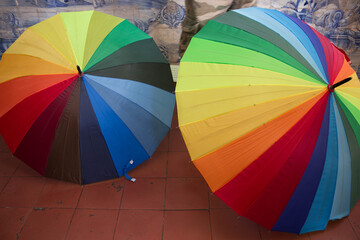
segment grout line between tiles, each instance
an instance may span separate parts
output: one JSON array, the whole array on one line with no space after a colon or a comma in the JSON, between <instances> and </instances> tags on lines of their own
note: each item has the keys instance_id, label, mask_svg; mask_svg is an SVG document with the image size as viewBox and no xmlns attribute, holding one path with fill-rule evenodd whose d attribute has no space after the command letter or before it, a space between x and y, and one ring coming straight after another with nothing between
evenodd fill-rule
<instances>
[{"instance_id":1,"label":"grout line between tiles","mask_svg":"<svg viewBox=\"0 0 360 240\"><path fill-rule=\"evenodd\" d=\"M4 177L19 178L42 178L47 179L49 178L40 175L38 176L16 176L12 175L14 176L2 176Z\"/></svg>"},{"instance_id":2,"label":"grout line between tiles","mask_svg":"<svg viewBox=\"0 0 360 240\"><path fill-rule=\"evenodd\" d=\"M210 198L210 194L213 192L209 191L208 192L208 206L209 222L210 232L211 240L213 240L213 236L212 232L213 233L212 229L211 218L211 213Z\"/></svg>"},{"instance_id":3,"label":"grout line between tiles","mask_svg":"<svg viewBox=\"0 0 360 240\"><path fill-rule=\"evenodd\" d=\"M39 198L45 187L46 181L45 183L45 179L41 190L38 195L36 200L34 202L30 212L24 221L23 225L21 227L19 232L17 233L16 238L17 239L19 238L24 227L30 217L30 216L34 210L35 208L36 203L37 203ZM19 165L18 168L20 165L19 163Z\"/></svg>"},{"instance_id":4,"label":"grout line between tiles","mask_svg":"<svg viewBox=\"0 0 360 240\"><path fill-rule=\"evenodd\" d=\"M77 204L76 204L75 208L69 208L71 209L75 210L74 211L72 216L70 220L70 222L66 231L66 233L64 239L65 240L66 240L66 239L68 236L69 231L72 224L73 219L75 215L76 211L78 208L79 203L84 189L84 185L81 185L81 192L78 198Z\"/></svg>"},{"instance_id":5,"label":"grout line between tiles","mask_svg":"<svg viewBox=\"0 0 360 240\"><path fill-rule=\"evenodd\" d=\"M34 210L43 210L41 209L47 210L45 209L52 210L69 210L73 209L84 210L118 210L118 208L82 208L66 207L35 207L33 208L29 207L0 207L1 208L11 208L15 209L30 208ZM126 208L125 210L127 210Z\"/></svg>"},{"instance_id":6,"label":"grout line between tiles","mask_svg":"<svg viewBox=\"0 0 360 240\"><path fill-rule=\"evenodd\" d=\"M75 209L77 210L115 210L138 211L169 211L167 212L176 211L207 211L210 209L204 208L190 208L172 209L154 208L121 208L117 209L113 208L77 208ZM74 209L76 208L64 208L48 207L42 207L40 208L34 208L35 210L42 209L52 209L57 210L68 209ZM1 208L27 208L25 207L0 207ZM226 208L215 208L218 209L228 209Z\"/></svg>"},{"instance_id":7,"label":"grout line between tiles","mask_svg":"<svg viewBox=\"0 0 360 240\"><path fill-rule=\"evenodd\" d=\"M170 132L171 128L170 128L168 133L167 134L166 138L167 136L167 153L169 153L170 149Z\"/></svg>"},{"instance_id":8,"label":"grout line between tiles","mask_svg":"<svg viewBox=\"0 0 360 240\"><path fill-rule=\"evenodd\" d=\"M180 209L164 209L164 211L169 212L173 212L188 211L209 211L209 209L200 208L190 209L191 208L187 209L184 208Z\"/></svg>"},{"instance_id":9,"label":"grout line between tiles","mask_svg":"<svg viewBox=\"0 0 360 240\"><path fill-rule=\"evenodd\" d=\"M18 165L12 174L12 178L14 175L20 167L21 166L21 162L19 162Z\"/></svg>"},{"instance_id":10,"label":"grout line between tiles","mask_svg":"<svg viewBox=\"0 0 360 240\"><path fill-rule=\"evenodd\" d=\"M116 220L113 234L113 240L115 239L115 236L117 228L120 215L120 211L123 209L121 209L122 201L124 196L126 184L126 180L124 180L123 189L119 204L119 206L117 207L119 207Z\"/></svg>"},{"instance_id":11,"label":"grout line between tiles","mask_svg":"<svg viewBox=\"0 0 360 240\"><path fill-rule=\"evenodd\" d=\"M358 239L360 239L360 235L359 237L358 234L355 230L352 223L349 218L350 217L346 217L346 219L349 223L355 235Z\"/></svg>"},{"instance_id":12,"label":"grout line between tiles","mask_svg":"<svg viewBox=\"0 0 360 240\"><path fill-rule=\"evenodd\" d=\"M32 205L32 209L34 209L40 197L44 190L45 186L47 182L46 183L46 178L41 176L43 178L44 182L42 188L37 197L37 198L34 202L33 207Z\"/></svg>"},{"instance_id":13,"label":"grout line between tiles","mask_svg":"<svg viewBox=\"0 0 360 240\"><path fill-rule=\"evenodd\" d=\"M169 154L169 133L168 136L168 149L166 157L166 163L165 184L164 197L163 214L162 232L162 234L161 239L163 240L164 236L165 226L165 219L166 203L166 197L167 187L168 171Z\"/></svg>"},{"instance_id":14,"label":"grout line between tiles","mask_svg":"<svg viewBox=\"0 0 360 240\"><path fill-rule=\"evenodd\" d=\"M28 214L24 220L24 221L19 231L16 235L16 240L20 237L22 231L26 223L30 217L30 216L34 210L32 209L31 209L29 214Z\"/></svg>"},{"instance_id":15,"label":"grout line between tiles","mask_svg":"<svg viewBox=\"0 0 360 240\"><path fill-rule=\"evenodd\" d=\"M258 233L260 238L260 240L262 240L262 238L261 229L259 224L256 224L258 229Z\"/></svg>"},{"instance_id":16,"label":"grout line between tiles","mask_svg":"<svg viewBox=\"0 0 360 240\"><path fill-rule=\"evenodd\" d=\"M46 209L53 210L68 210L72 209L79 210L123 210L130 211L134 210L139 211L169 211L167 212L176 211L209 211L209 209L207 208L186 208L176 209L150 208L118 208L120 209L114 208L81 208L61 207L33 207L35 208L27 207L0 207L0 209L12 208L13 209L19 209L28 208L34 210ZM215 209L229 209L227 208L212 208Z\"/></svg>"},{"instance_id":17,"label":"grout line between tiles","mask_svg":"<svg viewBox=\"0 0 360 240\"><path fill-rule=\"evenodd\" d=\"M11 176L15 176L14 175L18 169L18 167L19 169L21 165L21 161L19 161L17 166L13 172ZM13 154L12 156L14 158L15 158Z\"/></svg>"},{"instance_id":18,"label":"grout line between tiles","mask_svg":"<svg viewBox=\"0 0 360 240\"><path fill-rule=\"evenodd\" d=\"M8 177L8 179L6 183L4 185L2 189L0 189L0 195L2 193L10 181L12 177L10 177L12 176ZM5 175L4 177L6 177Z\"/></svg>"}]
</instances>

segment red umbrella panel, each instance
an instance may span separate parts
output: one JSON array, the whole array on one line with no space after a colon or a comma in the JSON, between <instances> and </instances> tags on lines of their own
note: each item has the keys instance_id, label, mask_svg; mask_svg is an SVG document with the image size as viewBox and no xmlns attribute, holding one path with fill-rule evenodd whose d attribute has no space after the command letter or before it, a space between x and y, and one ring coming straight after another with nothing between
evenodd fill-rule
<instances>
[{"instance_id":1,"label":"red umbrella panel","mask_svg":"<svg viewBox=\"0 0 360 240\"><path fill-rule=\"evenodd\" d=\"M245 8L231 11L208 22L192 39L180 63L176 89L179 126L193 162L205 179L214 193L238 213L272 230L302 233L324 229L329 221L347 216L360 197L360 81L344 55L325 37L303 22L275 10L256 8Z\"/></svg>"},{"instance_id":2,"label":"red umbrella panel","mask_svg":"<svg viewBox=\"0 0 360 240\"><path fill-rule=\"evenodd\" d=\"M121 176L151 157L155 150L169 130L175 101L174 88L170 66L152 39L127 20L95 11L61 13L35 25L27 29L3 55L0 64L0 132L13 154L44 176L85 184Z\"/></svg>"}]
</instances>

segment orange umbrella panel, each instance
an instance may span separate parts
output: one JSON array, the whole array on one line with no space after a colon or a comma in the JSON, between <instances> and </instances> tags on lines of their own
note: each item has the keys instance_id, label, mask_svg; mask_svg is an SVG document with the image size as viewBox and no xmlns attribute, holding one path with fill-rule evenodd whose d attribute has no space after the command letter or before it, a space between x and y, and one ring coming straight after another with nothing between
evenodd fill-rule
<instances>
[{"instance_id":1,"label":"orange umbrella panel","mask_svg":"<svg viewBox=\"0 0 360 240\"><path fill-rule=\"evenodd\" d=\"M94 11L60 13L27 29L3 55L0 64L0 132L13 154L41 174L46 176L84 184L118 177L123 175L146 160L150 158L170 128L175 100L173 82L169 63L162 55L152 38L125 19Z\"/></svg>"},{"instance_id":2,"label":"orange umbrella panel","mask_svg":"<svg viewBox=\"0 0 360 240\"><path fill-rule=\"evenodd\" d=\"M324 229L329 221L347 216L360 197L359 171L360 167L360 82L355 72L348 63L343 53L325 37L302 21L274 10L258 8L247 8L230 11L208 22L192 39L180 63L176 92L179 126L193 162L205 179L214 193L238 213L272 230L301 233Z\"/></svg>"}]
</instances>

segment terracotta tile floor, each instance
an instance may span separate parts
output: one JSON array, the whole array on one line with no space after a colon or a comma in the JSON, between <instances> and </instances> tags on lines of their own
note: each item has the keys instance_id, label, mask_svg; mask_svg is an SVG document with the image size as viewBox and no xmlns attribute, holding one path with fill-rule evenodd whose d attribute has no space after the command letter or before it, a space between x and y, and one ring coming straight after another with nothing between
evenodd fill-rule
<instances>
[{"instance_id":1,"label":"terracotta tile floor","mask_svg":"<svg viewBox=\"0 0 360 240\"><path fill-rule=\"evenodd\" d=\"M172 128L151 159L147 161L128 174L137 178L136 184L121 178L83 186L42 177L10 154L4 142L0 137L0 240L20 239L49 240L65 239L84 240L130 239L151 240L236 240L290 240L294 239L315 240L347 240L360 239L360 202L353 210L349 217L330 223L327 230L298 236L294 234L271 232L260 226L236 214L214 195L210 191L204 180L192 164L174 117Z\"/></svg>"}]
</instances>

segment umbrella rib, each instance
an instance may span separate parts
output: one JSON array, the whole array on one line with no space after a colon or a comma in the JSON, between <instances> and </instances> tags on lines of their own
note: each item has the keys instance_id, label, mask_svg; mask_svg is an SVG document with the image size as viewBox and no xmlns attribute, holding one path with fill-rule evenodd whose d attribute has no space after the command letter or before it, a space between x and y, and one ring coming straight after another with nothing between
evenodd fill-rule
<instances>
[{"instance_id":1,"label":"umbrella rib","mask_svg":"<svg viewBox=\"0 0 360 240\"><path fill-rule=\"evenodd\" d=\"M86 35L83 45L84 43L84 50L82 54L82 62L80 63L78 61L78 64L81 64L83 67L84 68L86 67L82 65L84 64L84 63L85 51L85 50L87 46L87 41L89 33L90 25L90 24L93 19L93 18L95 11L93 10L89 19L89 24L87 26ZM97 47L99 47L98 45ZM93 53L94 55L94 52Z\"/></svg>"},{"instance_id":2,"label":"umbrella rib","mask_svg":"<svg viewBox=\"0 0 360 240\"><path fill-rule=\"evenodd\" d=\"M287 28L287 26L281 21L280 21L273 16L267 12L264 13L266 14L273 19L286 28L290 30L291 33L298 39L300 43L304 48L307 52L311 58L312 59L322 75L324 73L326 75L325 71L326 70L322 68L321 61L318 55L316 53L316 60L313 56L308 50L308 49L304 44L298 37L296 33L290 28ZM310 48L313 47L312 43L311 45L310 43ZM316 64L320 63L320 66L321 68ZM316 52L315 48L312 49ZM311 40L308 38L310 42L311 44ZM308 36L307 34L304 35ZM313 67L310 63L309 64ZM315 67L314 70L316 71ZM324 72L320 71L323 70ZM326 78L326 76L323 76L324 77Z\"/></svg>"},{"instance_id":3,"label":"umbrella rib","mask_svg":"<svg viewBox=\"0 0 360 240\"><path fill-rule=\"evenodd\" d=\"M277 99L273 99L270 101L263 102L256 104L247 106L237 109L232 110L227 112L215 115L207 118L194 121L186 123L186 124L179 125L179 127L187 126L193 124L201 122L205 120L208 120L222 115L227 114L241 110L246 108L258 106L265 103L273 101L284 100L291 97L298 96L305 94L306 93L302 93L300 94L296 94L284 97L279 98ZM317 89L319 90L315 90L307 92L308 93L312 92L314 93L322 89ZM218 102L217 100L216 102ZM325 92L325 89L324 90Z\"/></svg>"},{"instance_id":4,"label":"umbrella rib","mask_svg":"<svg viewBox=\"0 0 360 240\"><path fill-rule=\"evenodd\" d=\"M216 89L222 89L238 87L255 86L281 86L296 87L300 87L319 88L323 88L327 87L325 85L323 86L304 85L298 84L294 85L280 84L246 84L242 85L238 84L240 85L220 86L222 87L216 86L208 88L187 89L181 90L177 90L176 93L184 92L201 91ZM201 75L205 77L207 76L205 75ZM271 77L267 78L270 79L271 79ZM194 76L197 77L199 76ZM228 74L227 76L229 76ZM276 79L275 77L274 79Z\"/></svg>"},{"instance_id":5,"label":"umbrella rib","mask_svg":"<svg viewBox=\"0 0 360 240\"><path fill-rule=\"evenodd\" d=\"M149 114L155 118L163 124L168 127L170 127L160 119L143 107L135 102L128 98L122 94L115 91L111 89L106 86L99 83L97 83L104 87L110 91L111 91L124 98L131 102L137 106L142 109ZM161 90L165 92L167 91L160 89L158 90ZM148 86L155 87L153 86L147 84ZM95 88L93 89L97 92ZM143 84L145 83L141 83L139 84ZM106 102L105 99L104 101ZM111 108L113 109L112 106ZM91 86L91 83L90 84Z\"/></svg>"},{"instance_id":6,"label":"umbrella rib","mask_svg":"<svg viewBox=\"0 0 360 240\"><path fill-rule=\"evenodd\" d=\"M197 36L196 38L205 40L213 42L220 43L227 45L238 47L239 47L263 54L270 57L275 59L297 70L302 72L310 77L314 78L314 76L308 75L310 74L304 72L298 68L295 67L291 65L287 62L279 58L277 58L267 53L259 51L255 49L251 48L245 48L247 47L237 45L229 42L217 40L215 39L205 38ZM314 66L308 65L312 67L315 72L313 72L309 69L302 65L303 67L318 77L318 81L324 82L321 77L316 71L313 67ZM298 60L288 53L277 46L275 45L273 45L290 57L296 61L296 62L300 63ZM241 39L243 41L248 42L250 42L243 39Z\"/></svg>"},{"instance_id":7,"label":"umbrella rib","mask_svg":"<svg viewBox=\"0 0 360 240\"><path fill-rule=\"evenodd\" d=\"M143 150L148 156L148 157L152 156L148 152L144 145L143 144L134 133L125 122L116 112L113 108L112 106L108 105L110 108L114 113L121 121L128 130L130 132L131 132L135 139L139 144ZM106 104L107 102L98 92L90 83L89 84L93 90L99 96L97 97L101 98ZM95 109L94 110L95 112ZM104 137L105 139L105 136Z\"/></svg>"},{"instance_id":8,"label":"umbrella rib","mask_svg":"<svg viewBox=\"0 0 360 240\"><path fill-rule=\"evenodd\" d=\"M121 64L108 67L94 70L91 71L85 70L85 73L89 74L90 76L92 72L103 71L101 70L106 70L117 67L122 66L133 64L145 64L149 63L158 64L166 64L168 63L160 62L156 62L152 61L144 62L145 61L139 62L137 62L133 61L135 62L131 62L121 63Z\"/></svg>"},{"instance_id":9,"label":"umbrella rib","mask_svg":"<svg viewBox=\"0 0 360 240\"><path fill-rule=\"evenodd\" d=\"M267 28L278 33L281 37L283 37L285 41L294 46L293 43L298 44L299 44L300 48L304 48L299 50L301 51L305 51L300 55L303 55L305 59L311 66L316 71L323 81L326 81L326 76L322 75L325 73L320 70L324 70L320 64L321 68L317 65L316 61L312 56L308 50L296 35L291 28L289 28L283 24L283 22L278 20L267 12L264 12L267 16L273 19L277 24L281 25L284 29L289 31L293 36L294 41L291 41L292 37L284 38L280 33L283 31L276 26L275 24L275 28L271 28L268 26L264 25L264 23L257 20L259 18L253 19L263 25ZM304 55L304 53L308 55L306 58ZM262 19L266 21L265 17ZM310 60L312 61L310 63L309 59Z\"/></svg>"},{"instance_id":10,"label":"umbrella rib","mask_svg":"<svg viewBox=\"0 0 360 240\"><path fill-rule=\"evenodd\" d=\"M45 41L57 52L65 59L71 64L69 65L73 65L74 66L72 62L57 48L54 45L41 35L39 34L35 31L33 31L30 27L29 30L30 30L36 34ZM67 33L66 34L67 36ZM73 53L73 50L72 51Z\"/></svg>"},{"instance_id":11,"label":"umbrella rib","mask_svg":"<svg viewBox=\"0 0 360 240\"><path fill-rule=\"evenodd\" d=\"M280 60L276 59L274 59L290 67L291 69L296 70L301 73L307 76L312 79L313 79L317 82L325 84L326 83L322 80L317 79L313 77L286 63ZM229 63L222 61L213 61L201 60L202 63L207 63L212 64L210 63L217 64L223 64L234 65L245 66L245 65ZM257 67L251 66L250 65L247 67L252 67L254 68L272 71L271 70L264 67L256 66ZM233 53L232 54L230 53L224 54L226 53L222 53L223 56L232 56L236 57L239 56ZM243 49L245 49L265 55L269 57L271 57L270 55L264 54L260 52L253 50L245 48ZM217 51L205 50L208 52L214 53L218 53ZM277 71L273 71L274 72L276 72L285 74L287 73ZM189 61L185 61L184 59L184 62L191 62ZM280 69L283 70L284 70L284 68ZM271 64L270 62L267 63ZM296 77L295 75L294 77Z\"/></svg>"},{"instance_id":12,"label":"umbrella rib","mask_svg":"<svg viewBox=\"0 0 360 240\"><path fill-rule=\"evenodd\" d=\"M42 61L52 64L56 66L58 66L65 69L73 71L75 73L77 72L73 69L68 68L62 65L60 65L58 64L47 60L36 56L26 54L12 53L6 53L6 52L2 55L4 56L9 55L13 55L26 56L34 58L39 59ZM61 74L63 74L62 72Z\"/></svg>"}]
</instances>

